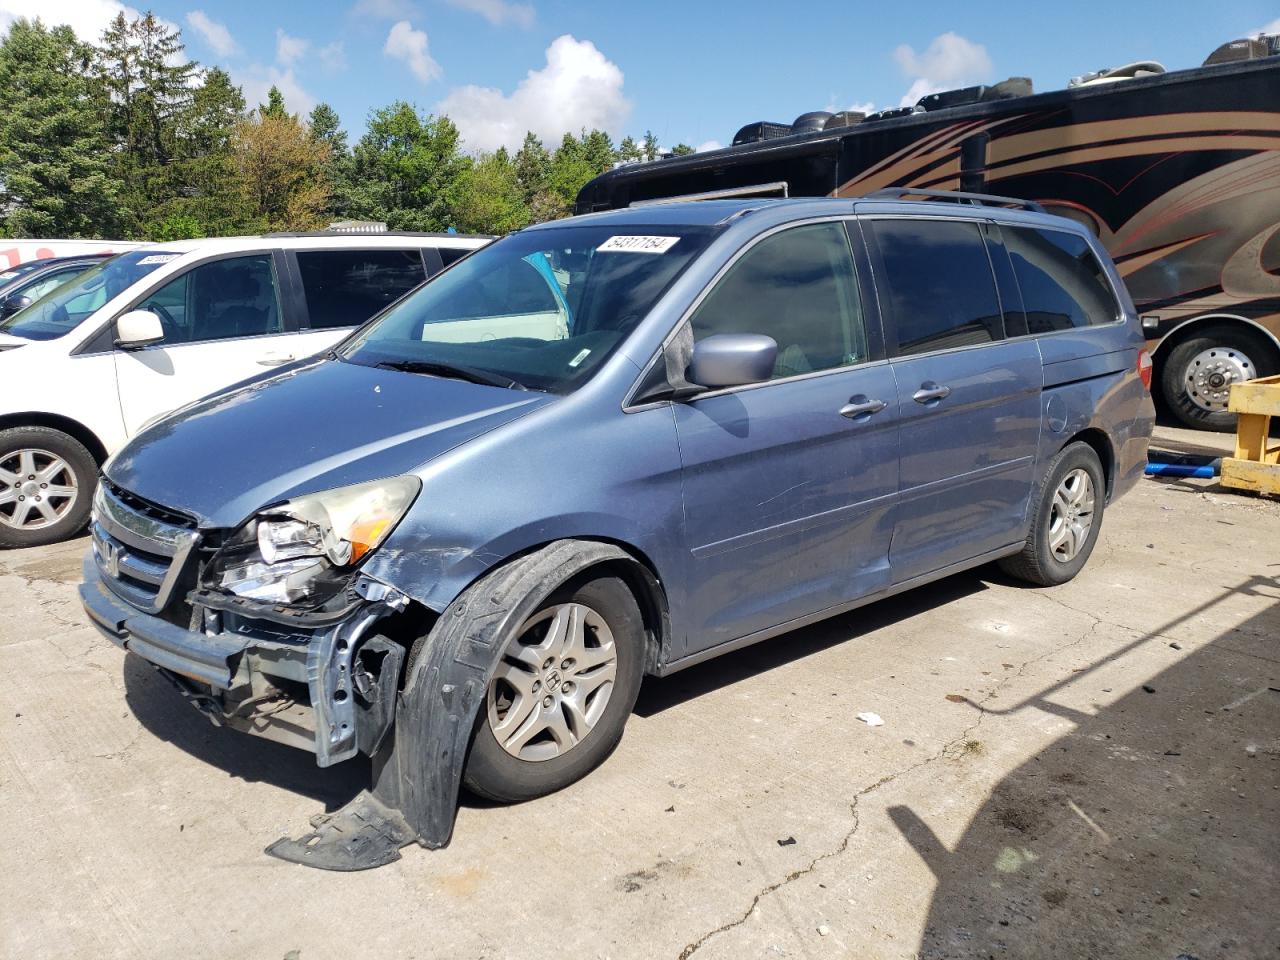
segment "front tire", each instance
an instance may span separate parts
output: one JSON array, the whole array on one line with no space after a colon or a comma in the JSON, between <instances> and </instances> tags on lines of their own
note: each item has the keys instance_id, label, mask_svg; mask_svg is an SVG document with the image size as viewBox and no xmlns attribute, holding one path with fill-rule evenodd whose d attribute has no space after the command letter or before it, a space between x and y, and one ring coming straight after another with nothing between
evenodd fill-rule
<instances>
[{"instance_id":1,"label":"front tire","mask_svg":"<svg viewBox=\"0 0 1280 960\"><path fill-rule=\"evenodd\" d=\"M1161 377L1162 398L1172 414L1184 425L1193 429L1220 431L1234 431L1236 415L1226 409L1231 384L1271 374L1280 369L1274 345L1255 332L1240 325L1208 325L1172 349L1162 366Z\"/></svg>"},{"instance_id":2,"label":"front tire","mask_svg":"<svg viewBox=\"0 0 1280 960\"><path fill-rule=\"evenodd\" d=\"M1098 455L1088 444L1078 441L1068 445L1050 462L1039 488L1027 538L1020 553L1000 560L999 565L1008 575L1042 586L1056 586L1073 579L1087 562L1097 540L1102 524L1105 496L1105 480Z\"/></svg>"},{"instance_id":3,"label":"front tire","mask_svg":"<svg viewBox=\"0 0 1280 960\"><path fill-rule=\"evenodd\" d=\"M464 775L466 786L478 795L501 802L518 802L549 794L571 784L602 764L617 746L638 694L643 672L645 641L642 617L634 596L623 581L614 577L595 577L570 583L557 591L509 637L489 683Z\"/></svg>"},{"instance_id":4,"label":"front tire","mask_svg":"<svg viewBox=\"0 0 1280 960\"><path fill-rule=\"evenodd\" d=\"M91 453L76 439L60 431L44 427L18 427L0 430L0 547L7 548L40 546L65 540L79 533L87 524L97 473L97 464Z\"/></svg>"}]
</instances>

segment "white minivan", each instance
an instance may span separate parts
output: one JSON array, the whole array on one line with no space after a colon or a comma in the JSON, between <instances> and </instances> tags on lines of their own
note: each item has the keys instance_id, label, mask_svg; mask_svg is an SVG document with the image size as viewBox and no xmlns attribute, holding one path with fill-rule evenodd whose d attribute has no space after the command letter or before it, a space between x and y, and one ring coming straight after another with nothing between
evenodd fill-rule
<instances>
[{"instance_id":1,"label":"white minivan","mask_svg":"<svg viewBox=\"0 0 1280 960\"><path fill-rule=\"evenodd\" d=\"M0 547L36 546L76 535L86 524L99 464L134 433L168 413L221 388L323 350L425 280L491 239L451 234L390 233L367 235L317 233L193 240L143 246L113 257L0 323Z\"/></svg>"}]
</instances>

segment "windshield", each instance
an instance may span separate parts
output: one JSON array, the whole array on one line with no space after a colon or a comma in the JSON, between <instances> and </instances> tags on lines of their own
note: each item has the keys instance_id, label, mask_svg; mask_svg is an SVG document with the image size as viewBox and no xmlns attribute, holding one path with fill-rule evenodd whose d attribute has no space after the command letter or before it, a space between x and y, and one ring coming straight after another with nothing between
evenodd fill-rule
<instances>
[{"instance_id":1,"label":"windshield","mask_svg":"<svg viewBox=\"0 0 1280 960\"><path fill-rule=\"evenodd\" d=\"M704 249L715 233L712 227L647 227L598 225L544 229L515 234L478 251L402 300L342 348L341 358L358 363L448 376L451 367L465 379L512 384L555 393L569 393L586 381L597 367L626 339L686 265Z\"/></svg>"},{"instance_id":2,"label":"windshield","mask_svg":"<svg viewBox=\"0 0 1280 960\"><path fill-rule=\"evenodd\" d=\"M178 253L132 251L108 259L53 290L43 297L0 323L0 332L31 340L51 340L69 333L92 313L136 282L164 264L182 255Z\"/></svg>"}]
</instances>

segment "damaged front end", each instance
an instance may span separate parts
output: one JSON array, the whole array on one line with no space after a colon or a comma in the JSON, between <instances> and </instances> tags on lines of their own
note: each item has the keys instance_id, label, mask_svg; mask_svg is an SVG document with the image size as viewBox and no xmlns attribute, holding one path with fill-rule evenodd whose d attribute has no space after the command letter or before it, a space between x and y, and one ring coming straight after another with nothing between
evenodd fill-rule
<instances>
[{"instance_id":1,"label":"damaged front end","mask_svg":"<svg viewBox=\"0 0 1280 960\"><path fill-rule=\"evenodd\" d=\"M403 593L354 569L343 571L329 556L358 561L369 551L368 540L353 549L350 540L334 546L332 529L322 517L309 532L287 504L255 517L228 536L198 529L190 518L138 498L104 480L96 494L91 529L93 548L84 565L83 604L94 623L115 643L153 663L211 722L314 752L319 766L327 767L360 753L374 755L394 721L395 697L406 652L403 642L386 635L407 628L410 601ZM267 524L275 526L275 553L264 564L259 541L268 541ZM309 581L297 575L307 564L315 568ZM325 554L308 556L312 539ZM403 511L407 497L400 495L391 505ZM269 567L285 567L273 580Z\"/></svg>"}]
</instances>

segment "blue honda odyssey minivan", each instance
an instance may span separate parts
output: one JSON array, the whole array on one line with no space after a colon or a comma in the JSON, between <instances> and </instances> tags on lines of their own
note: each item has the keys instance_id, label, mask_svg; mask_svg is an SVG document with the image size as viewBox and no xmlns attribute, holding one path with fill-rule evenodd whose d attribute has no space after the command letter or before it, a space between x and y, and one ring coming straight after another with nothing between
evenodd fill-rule
<instances>
[{"instance_id":1,"label":"blue honda odyssey minivan","mask_svg":"<svg viewBox=\"0 0 1280 960\"><path fill-rule=\"evenodd\" d=\"M149 427L103 466L81 594L88 616L112 641L153 664L214 722L312 750L323 767L362 753L373 756L374 785L343 829L378 821L392 853L327 849L322 837L279 854L346 869L386 861L400 843L447 844L461 784L486 797L514 802L562 788L604 761L618 743L644 674L659 676L976 565L997 561L1010 575L1047 587L1075 577L1096 545L1106 507L1141 477L1154 418L1140 321L1106 252L1081 226L1020 201L944 193L922 201L898 197L674 203L579 217L522 230L462 259L385 310L330 352L276 370L198 402Z\"/></svg>"}]
</instances>

